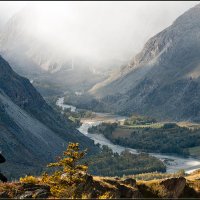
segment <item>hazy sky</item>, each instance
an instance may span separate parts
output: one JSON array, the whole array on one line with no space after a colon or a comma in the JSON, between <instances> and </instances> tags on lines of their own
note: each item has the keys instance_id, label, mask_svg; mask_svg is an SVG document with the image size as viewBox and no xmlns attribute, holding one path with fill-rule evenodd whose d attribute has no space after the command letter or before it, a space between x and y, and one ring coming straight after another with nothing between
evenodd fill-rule
<instances>
[{"instance_id":1,"label":"hazy sky","mask_svg":"<svg viewBox=\"0 0 200 200\"><path fill-rule=\"evenodd\" d=\"M12 15L19 11L24 7L35 7L38 9L37 16L29 24L38 24L37 29L32 33L49 42L50 41L59 48L65 48L74 53L82 56L98 58L111 59L119 58L124 59L130 58L141 49L146 41L152 36L171 24L176 18L184 12L198 3L197 1L189 2L189 1L151 2L125 2L110 2L107 1L103 2L0 2L0 25L4 24Z\"/></svg>"}]
</instances>

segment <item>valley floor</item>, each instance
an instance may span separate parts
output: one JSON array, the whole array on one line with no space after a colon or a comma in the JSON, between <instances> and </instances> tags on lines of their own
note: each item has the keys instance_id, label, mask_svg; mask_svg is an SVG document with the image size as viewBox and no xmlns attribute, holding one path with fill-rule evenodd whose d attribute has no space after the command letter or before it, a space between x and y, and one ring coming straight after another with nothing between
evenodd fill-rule
<instances>
[{"instance_id":1,"label":"valley floor","mask_svg":"<svg viewBox=\"0 0 200 200\"><path fill-rule=\"evenodd\" d=\"M101 134L92 134L88 133L88 129L93 126L97 126L103 122L109 123L113 123L116 122L121 124L128 118L124 116L115 115L108 113L95 113L95 115L91 117L83 118L81 118L81 123L82 123L81 127L78 128L79 131L91 139L94 140L95 144L99 143L102 147L102 145L106 145L110 148L115 152L120 153L126 149L135 154L137 154L138 150L132 147L131 148L129 147L116 144L113 144L113 142L106 138ZM167 167L167 171L168 173L172 173L176 172L181 169L185 170L188 174L195 170L200 168L200 161L198 158L190 157L186 158L180 155L172 155L164 153L151 153L149 154L159 159L165 163ZM124 134L130 134L132 128L141 128L141 126L124 126L123 128L122 124L120 130L117 129L116 134L121 135L122 133L122 128ZM200 127L200 124L187 122L181 122L177 124L181 127L186 127L192 130ZM163 124L168 122L158 122L160 123L156 123L149 125L145 125L146 127L144 128L160 128ZM62 108L68 107L71 105L66 105L64 101L60 102L62 101L60 100L64 98L59 98L57 102L57 105ZM196 157L198 153L198 148L193 149L192 147L188 150L192 153L190 154ZM74 111L74 106L73 109Z\"/></svg>"}]
</instances>

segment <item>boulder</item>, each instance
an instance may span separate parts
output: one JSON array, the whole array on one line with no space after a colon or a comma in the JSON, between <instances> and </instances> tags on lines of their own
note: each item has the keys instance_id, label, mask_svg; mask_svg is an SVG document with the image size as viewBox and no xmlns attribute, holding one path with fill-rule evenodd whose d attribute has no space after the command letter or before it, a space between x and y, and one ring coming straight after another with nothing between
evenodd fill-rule
<instances>
[{"instance_id":1,"label":"boulder","mask_svg":"<svg viewBox=\"0 0 200 200\"><path fill-rule=\"evenodd\" d=\"M9 196L7 192L8 191L2 191L4 192L0 192L0 198L4 198L2 199L6 198L9 198Z\"/></svg>"},{"instance_id":2,"label":"boulder","mask_svg":"<svg viewBox=\"0 0 200 200\"><path fill-rule=\"evenodd\" d=\"M26 191L21 195L20 194L19 199L28 199L32 198L33 192L31 191Z\"/></svg>"},{"instance_id":3,"label":"boulder","mask_svg":"<svg viewBox=\"0 0 200 200\"><path fill-rule=\"evenodd\" d=\"M50 187L47 185L42 185L30 183L23 183L21 187L24 192L18 196L19 199L34 198L47 198L49 197L51 193L50 192Z\"/></svg>"},{"instance_id":4,"label":"boulder","mask_svg":"<svg viewBox=\"0 0 200 200\"><path fill-rule=\"evenodd\" d=\"M7 178L1 173L0 174L0 180L3 182L7 182Z\"/></svg>"},{"instance_id":5,"label":"boulder","mask_svg":"<svg viewBox=\"0 0 200 200\"><path fill-rule=\"evenodd\" d=\"M159 184L163 187L163 188L165 192L166 193L165 198L178 198L182 193L186 185L186 179L184 177L181 177L177 178L172 178L164 180Z\"/></svg>"},{"instance_id":6,"label":"boulder","mask_svg":"<svg viewBox=\"0 0 200 200\"><path fill-rule=\"evenodd\" d=\"M48 198L50 194L50 191L43 189L36 189L38 190L34 191L34 193L33 197L36 198Z\"/></svg>"},{"instance_id":7,"label":"boulder","mask_svg":"<svg viewBox=\"0 0 200 200\"><path fill-rule=\"evenodd\" d=\"M142 195L138 189L137 187L130 187L126 185L121 185L121 183L118 187L118 189L120 193L120 198L141 198L142 196Z\"/></svg>"},{"instance_id":8,"label":"boulder","mask_svg":"<svg viewBox=\"0 0 200 200\"><path fill-rule=\"evenodd\" d=\"M4 163L6 160L0 152L0 163Z\"/></svg>"},{"instance_id":9,"label":"boulder","mask_svg":"<svg viewBox=\"0 0 200 200\"><path fill-rule=\"evenodd\" d=\"M34 191L38 189L42 189L48 191L50 191L50 186L46 185L35 184L31 183L23 183L22 188L26 191Z\"/></svg>"},{"instance_id":10,"label":"boulder","mask_svg":"<svg viewBox=\"0 0 200 200\"><path fill-rule=\"evenodd\" d=\"M7 182L7 178L1 173L0 174L0 180L3 182ZM0 152L0 163L4 163L6 160Z\"/></svg>"},{"instance_id":11,"label":"boulder","mask_svg":"<svg viewBox=\"0 0 200 200\"><path fill-rule=\"evenodd\" d=\"M92 175L90 179L89 176L85 184L84 185L83 193L88 194L88 196L87 198L119 198L138 198L142 197L142 196L136 184L135 185L136 181L133 179L127 180L127 182L123 180L119 179L102 177L94 177L93 179Z\"/></svg>"}]
</instances>

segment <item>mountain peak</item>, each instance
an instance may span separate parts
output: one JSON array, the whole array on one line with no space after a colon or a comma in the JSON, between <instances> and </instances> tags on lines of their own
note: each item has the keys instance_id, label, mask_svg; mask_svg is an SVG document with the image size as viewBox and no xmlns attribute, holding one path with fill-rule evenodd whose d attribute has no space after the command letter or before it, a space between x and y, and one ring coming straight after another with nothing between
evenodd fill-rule
<instances>
[{"instance_id":1,"label":"mountain peak","mask_svg":"<svg viewBox=\"0 0 200 200\"><path fill-rule=\"evenodd\" d=\"M187 29L189 25L194 27L198 24L200 24L200 4L197 4L197 5L191 8L180 16L174 21L173 25L179 25L184 26L182 25L187 25Z\"/></svg>"}]
</instances>

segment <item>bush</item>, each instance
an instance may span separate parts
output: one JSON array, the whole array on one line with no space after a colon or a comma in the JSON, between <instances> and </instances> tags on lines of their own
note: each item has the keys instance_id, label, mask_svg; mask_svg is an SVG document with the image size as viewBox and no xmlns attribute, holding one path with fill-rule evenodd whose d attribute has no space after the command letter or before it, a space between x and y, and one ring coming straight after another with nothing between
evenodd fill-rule
<instances>
[{"instance_id":1,"label":"bush","mask_svg":"<svg viewBox=\"0 0 200 200\"><path fill-rule=\"evenodd\" d=\"M124 121L124 125L143 125L155 123L157 122L156 119L146 116L134 115Z\"/></svg>"},{"instance_id":2,"label":"bush","mask_svg":"<svg viewBox=\"0 0 200 200\"><path fill-rule=\"evenodd\" d=\"M20 178L20 182L23 183L30 183L35 184L39 183L39 182L38 178L31 176L25 176L24 178Z\"/></svg>"},{"instance_id":3,"label":"bush","mask_svg":"<svg viewBox=\"0 0 200 200\"><path fill-rule=\"evenodd\" d=\"M179 126L175 123L166 123L163 125L163 129L166 129L175 128Z\"/></svg>"}]
</instances>

